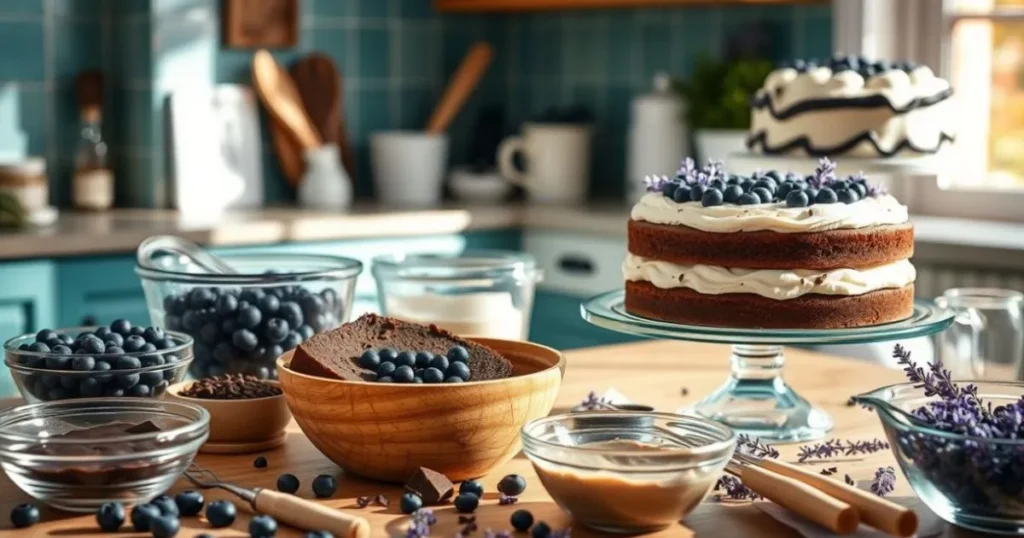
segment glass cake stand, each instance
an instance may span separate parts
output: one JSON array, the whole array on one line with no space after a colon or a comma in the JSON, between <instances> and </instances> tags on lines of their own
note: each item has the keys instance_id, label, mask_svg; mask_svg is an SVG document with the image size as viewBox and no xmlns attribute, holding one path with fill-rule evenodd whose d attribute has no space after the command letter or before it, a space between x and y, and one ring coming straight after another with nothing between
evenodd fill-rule
<instances>
[{"instance_id":1,"label":"glass cake stand","mask_svg":"<svg viewBox=\"0 0 1024 538\"><path fill-rule=\"evenodd\" d=\"M743 329L677 324L644 318L627 313L624 307L624 290L616 290L588 299L581 304L581 314L586 321L600 327L618 332L656 338L727 344L732 346L730 376L721 387L682 413L695 414L722 422L741 433L776 441L797 442L824 436L835 425L830 416L793 391L783 378L784 357L782 345L813 344L818 345L867 343L914 338L940 332L953 324L954 314L927 301L915 301L913 315L905 320L881 325L844 329Z\"/></svg>"}]
</instances>

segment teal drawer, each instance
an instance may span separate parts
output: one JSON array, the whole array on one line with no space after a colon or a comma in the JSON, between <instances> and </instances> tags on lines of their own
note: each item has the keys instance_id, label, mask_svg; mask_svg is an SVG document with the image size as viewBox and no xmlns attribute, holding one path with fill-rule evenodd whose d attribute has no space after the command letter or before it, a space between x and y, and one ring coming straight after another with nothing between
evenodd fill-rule
<instances>
[{"instance_id":1,"label":"teal drawer","mask_svg":"<svg viewBox=\"0 0 1024 538\"><path fill-rule=\"evenodd\" d=\"M105 324L119 318L125 318L136 324L149 325L150 321L141 283L134 271L135 261L131 256L60 261L58 267L59 326L64 327L76 326L91 322Z\"/></svg>"},{"instance_id":2,"label":"teal drawer","mask_svg":"<svg viewBox=\"0 0 1024 538\"><path fill-rule=\"evenodd\" d=\"M48 261L33 261L5 263L0 266L0 332L0 340L5 340L27 333L35 332L45 327L52 327L55 323L55 300L56 271L53 263ZM13 382L4 365L0 362L0 397L14 396L17 392Z\"/></svg>"}]
</instances>

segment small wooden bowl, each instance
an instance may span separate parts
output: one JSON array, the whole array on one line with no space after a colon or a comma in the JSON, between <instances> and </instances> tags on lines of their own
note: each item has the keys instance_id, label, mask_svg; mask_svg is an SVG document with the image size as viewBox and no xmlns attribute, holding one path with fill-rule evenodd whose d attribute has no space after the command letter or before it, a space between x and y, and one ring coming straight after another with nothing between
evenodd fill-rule
<instances>
[{"instance_id":1,"label":"small wooden bowl","mask_svg":"<svg viewBox=\"0 0 1024 538\"><path fill-rule=\"evenodd\" d=\"M291 352L285 353L277 361L280 382L288 405L302 431L323 454L347 471L367 478L389 482L404 482L421 466L441 472L454 482L479 477L508 461L521 450L520 432L526 422L549 414L558 393L565 366L564 356L554 349L527 342L474 337L469 339L497 350L513 364L514 376L505 379L451 384L379 384L371 382L334 380L297 373L290 369Z\"/></svg>"},{"instance_id":2,"label":"small wooden bowl","mask_svg":"<svg viewBox=\"0 0 1024 538\"><path fill-rule=\"evenodd\" d=\"M284 439L284 430L292 418L283 395L252 399L224 400L194 398L181 395L183 391L193 384L195 380L187 380L170 386L167 391L166 398L203 407L210 413L209 439L200 452L238 453L264 450L280 444ZM267 381L267 383L278 385L277 381Z\"/></svg>"}]
</instances>

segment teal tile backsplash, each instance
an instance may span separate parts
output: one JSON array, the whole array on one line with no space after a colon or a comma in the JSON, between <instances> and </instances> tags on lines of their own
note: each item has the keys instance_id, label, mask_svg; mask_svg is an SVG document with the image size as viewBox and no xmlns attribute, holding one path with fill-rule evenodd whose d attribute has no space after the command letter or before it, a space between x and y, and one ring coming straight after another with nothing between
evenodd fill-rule
<instances>
[{"instance_id":1,"label":"teal tile backsplash","mask_svg":"<svg viewBox=\"0 0 1024 538\"><path fill-rule=\"evenodd\" d=\"M653 74L662 70L684 78L702 53L720 57L728 51L727 38L760 23L771 35L766 54L773 59L828 55L831 51L831 9L826 5L745 6L544 12L521 14L437 14L428 0L302 0L301 43L294 49L272 51L286 66L309 51L320 50L334 58L343 74L346 123L358 155L357 195L372 195L368 150L369 135L378 129L422 129L446 83L472 42L485 38L495 47L495 62L451 128L453 163L464 162L476 114L484 104L503 104L510 130L551 106L582 104L595 115L593 192L600 196L621 195L625 135L631 98L648 90ZM28 152L48 157L54 202L64 206L78 122L72 79L85 68L102 68L108 77L107 135L118 174L118 204L130 206L159 206L166 203L167 154L164 145L165 98L173 88L222 82L249 83L251 51L220 48L219 0L1 0L0 9L0 127L0 154L17 143L8 134L13 123L27 135ZM294 197L277 170L264 120L264 169L268 200L287 201Z\"/></svg>"}]
</instances>

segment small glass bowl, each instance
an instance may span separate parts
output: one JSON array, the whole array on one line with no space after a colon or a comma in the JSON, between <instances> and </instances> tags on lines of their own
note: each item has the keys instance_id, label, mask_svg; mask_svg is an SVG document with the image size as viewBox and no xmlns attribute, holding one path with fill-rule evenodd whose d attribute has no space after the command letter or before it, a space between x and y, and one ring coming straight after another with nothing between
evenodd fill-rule
<instances>
[{"instance_id":1,"label":"small glass bowl","mask_svg":"<svg viewBox=\"0 0 1024 538\"><path fill-rule=\"evenodd\" d=\"M135 503L162 494L178 480L208 436L209 413L200 407L181 403L150 399L96 398L43 403L17 407L0 415L0 465L13 482L29 495L58 509L75 512L92 512L105 502ZM57 437L67 432L107 425L116 433L102 432L88 438ZM148 423L156 425L160 430L128 434L121 427Z\"/></svg>"},{"instance_id":2,"label":"small glass bowl","mask_svg":"<svg viewBox=\"0 0 1024 538\"><path fill-rule=\"evenodd\" d=\"M359 260L334 256L294 254L226 254L220 258L238 272L231 274L212 274L203 270L183 256L163 256L152 260L150 266L136 265L136 273L140 276L152 324L168 330L179 330L195 338L195 359L190 369L191 376L198 379L232 373L250 374L265 379L277 379L275 361L281 355L317 333L332 329L349 320L358 275L363 271Z\"/></svg>"},{"instance_id":3,"label":"small glass bowl","mask_svg":"<svg viewBox=\"0 0 1024 538\"><path fill-rule=\"evenodd\" d=\"M996 439L976 437L939 430L927 425L909 413L929 402L938 401L938 397L925 397L922 389L911 383L883 387L856 397L857 401L874 409L878 414L897 460L912 488L931 510L946 521L958 526L989 533L1020 535L1024 526L1024 439ZM995 407L1018 401L1024 396L1024 383L957 381L962 386L969 382L977 386L979 399Z\"/></svg>"},{"instance_id":4,"label":"small glass bowl","mask_svg":"<svg viewBox=\"0 0 1024 538\"><path fill-rule=\"evenodd\" d=\"M665 413L647 412L594 411L551 416L531 421L522 431L524 451L533 464L543 485L556 503L584 525L603 532L630 534L652 532L675 524L700 503L718 480L735 449L736 435L729 427L707 419Z\"/></svg>"},{"instance_id":5,"label":"small glass bowl","mask_svg":"<svg viewBox=\"0 0 1024 538\"><path fill-rule=\"evenodd\" d=\"M18 349L24 344L31 344L36 341L36 334L27 334L13 338L4 343L5 358L4 363L10 371L17 388L27 403L34 403L78 398L131 396L136 397L159 397L164 394L168 386L182 380L186 374L193 359L193 338L180 332L166 331L167 336L176 344L169 348L155 351L123 353L119 355L103 354L88 355L97 363L106 362L111 369L82 371L67 369L51 369L46 367L46 360L57 358L70 359L82 355L62 355ZM131 369L117 369L118 357L137 357L144 367ZM85 331L93 331L98 327L76 327L56 330L57 333L75 335Z\"/></svg>"}]
</instances>

